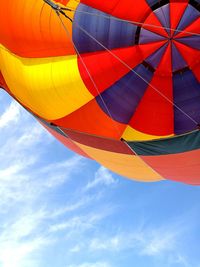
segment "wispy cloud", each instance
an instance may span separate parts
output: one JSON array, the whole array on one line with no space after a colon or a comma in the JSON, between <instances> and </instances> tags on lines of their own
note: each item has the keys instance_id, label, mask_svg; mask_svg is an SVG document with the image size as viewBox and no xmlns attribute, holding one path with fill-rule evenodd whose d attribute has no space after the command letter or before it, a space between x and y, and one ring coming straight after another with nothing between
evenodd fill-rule
<instances>
[{"instance_id":1,"label":"wispy cloud","mask_svg":"<svg viewBox=\"0 0 200 267\"><path fill-rule=\"evenodd\" d=\"M35 260L33 256L35 252L41 251L43 247L47 246L52 243L45 226L50 217L51 221L65 212L70 212L88 203L87 200L73 204L73 206L68 206L63 209L49 206L42 202L48 195L51 188L59 187L66 183L70 177L84 166L82 158L78 156L75 156L61 161L41 162L42 156L44 155L46 147L53 141L49 135L34 119L30 119L27 113L15 102L11 102L6 111L1 115L0 120L2 132L0 140L1 149L0 154L0 208L1 206L0 216L1 222L0 227L1 231L0 238L0 264L4 267L23 267L35 266Z\"/></svg>"},{"instance_id":2,"label":"wispy cloud","mask_svg":"<svg viewBox=\"0 0 200 267\"><path fill-rule=\"evenodd\" d=\"M146 237L145 238L143 234L143 239L141 243L141 254L152 256L160 255L161 254L167 251L172 251L174 248L175 247L178 235L175 231L170 231L164 232L157 230L154 229L148 233Z\"/></svg>"},{"instance_id":3,"label":"wispy cloud","mask_svg":"<svg viewBox=\"0 0 200 267\"><path fill-rule=\"evenodd\" d=\"M188 263L186 259L178 248L184 234L187 229L184 224L184 217L170 222L167 222L162 225L158 227L154 227L151 225L141 224L138 228L136 225L134 231L125 231L119 230L115 233L109 233L103 232L99 233L93 238L85 239L85 244L82 239L80 243L71 248L71 252L75 253L79 253L83 249L87 248L89 253L95 254L96 253L100 253L104 255L109 255L109 253L121 253L125 251L130 251L139 257L149 256L148 257L160 259L165 258L165 264L167 261L170 267L170 264L179 264L185 267L189 267Z\"/></svg>"},{"instance_id":4,"label":"wispy cloud","mask_svg":"<svg viewBox=\"0 0 200 267\"><path fill-rule=\"evenodd\" d=\"M76 264L78 265L74 264L76 265L71 265L68 267L111 267L111 265L107 262L90 262L92 263L86 262L88 263Z\"/></svg>"},{"instance_id":5,"label":"wispy cloud","mask_svg":"<svg viewBox=\"0 0 200 267\"><path fill-rule=\"evenodd\" d=\"M129 222L123 217L123 212L118 205L119 201L110 202L110 196L117 187L118 181L112 173L103 167L99 167L96 173L90 172L85 174L84 169L88 167L87 159L69 154L59 157L53 153L49 153L54 147L54 140L34 119L30 119L26 112L19 108L18 104L12 103L0 118L4 127L0 127L0 222L0 265L4 267L36 267L44 266L43 253L44 249L50 256L52 249L59 254L62 245L64 252L63 260L67 256L70 260L65 267L118 267L110 263L113 255L120 255L124 252L136 255L138 258L163 259L170 267L174 265L186 267L191 267L190 262L179 247L183 239L184 234L190 226L185 224L185 217L170 219L162 223L147 222L145 217L140 225L133 220ZM131 195L129 205L138 208ZM46 262L46 266L58 266L53 263ZM83 258L77 257L82 254Z\"/></svg>"},{"instance_id":6,"label":"wispy cloud","mask_svg":"<svg viewBox=\"0 0 200 267\"><path fill-rule=\"evenodd\" d=\"M0 128L3 128L11 124L12 123L14 124L18 122L20 117L20 111L21 109L19 105L15 102L11 102L11 104L9 106L5 111L0 117Z\"/></svg>"},{"instance_id":7,"label":"wispy cloud","mask_svg":"<svg viewBox=\"0 0 200 267\"><path fill-rule=\"evenodd\" d=\"M79 198L73 201L67 203L63 206L58 208L54 211L51 211L50 216L51 218L55 218L61 216L66 215L70 212L73 212L90 205L95 202L95 201L99 199L99 195L79 195Z\"/></svg>"},{"instance_id":8,"label":"wispy cloud","mask_svg":"<svg viewBox=\"0 0 200 267\"><path fill-rule=\"evenodd\" d=\"M50 164L40 169L40 174L44 176L43 184L48 187L51 188L57 186L59 186L65 182L74 174L78 173L80 170L80 169L84 167L84 161L82 157L78 156L73 156L67 160Z\"/></svg>"},{"instance_id":9,"label":"wispy cloud","mask_svg":"<svg viewBox=\"0 0 200 267\"><path fill-rule=\"evenodd\" d=\"M23 214L13 214L14 218L9 222L5 223L2 227L0 237L0 261L4 267L9 267L13 266L17 267L28 266L32 266L33 261L32 256L33 253L39 250L44 246L45 246L49 243L49 239L48 239L40 233L38 233L38 229L42 223L45 215L42 210L37 212L33 211L29 211L23 210ZM30 264L26 265L28 260ZM15 220L15 222L12 221Z\"/></svg>"},{"instance_id":10,"label":"wispy cloud","mask_svg":"<svg viewBox=\"0 0 200 267\"><path fill-rule=\"evenodd\" d=\"M172 265L173 267L174 263L176 265L178 265L182 267L190 267L192 266L190 262L189 264L189 262L185 255L181 255L178 251L177 255L175 252L175 255L169 255L168 259L169 265L169 266Z\"/></svg>"},{"instance_id":11,"label":"wispy cloud","mask_svg":"<svg viewBox=\"0 0 200 267\"><path fill-rule=\"evenodd\" d=\"M83 235L92 229L94 229L109 215L110 210L103 207L96 212L91 211L91 205L101 198L101 192L95 193L89 192L99 184L104 185L108 185L115 182L108 170L101 168L98 170L93 180L82 183L79 191L77 185L74 193L70 192L69 183L73 184L72 176L84 175L85 161L81 156L67 156L60 159L42 160L46 152L45 149L52 145L54 139L50 137L48 133L15 102L11 102L7 109L0 118L2 127L2 131L0 141L1 148L0 155L1 160L0 165L0 208L1 206L0 217L1 221L0 228L0 264L4 267L25 267L40 266L39 257L40 252L54 242L60 242L57 235L60 233L65 236L66 240L72 240L72 244L68 244L68 249L72 254L73 248L73 241L77 239L77 235ZM107 263L97 262L87 266L104 267L111 267ZM68 194L65 200L60 193L63 187ZM81 190L84 187L89 187L86 191ZM58 195L54 203L54 194ZM74 245L74 251L79 249L78 244L76 249ZM37 258L34 257L37 252Z\"/></svg>"},{"instance_id":12,"label":"wispy cloud","mask_svg":"<svg viewBox=\"0 0 200 267\"><path fill-rule=\"evenodd\" d=\"M78 231L79 234L88 230L95 227L97 223L104 219L108 215L107 212L100 212L98 213L93 213L81 216L78 216L72 217L69 219L61 223L56 224L51 226L49 230L50 232L54 232L66 230L71 231L70 233L71 235L72 231Z\"/></svg>"},{"instance_id":13,"label":"wispy cloud","mask_svg":"<svg viewBox=\"0 0 200 267\"><path fill-rule=\"evenodd\" d=\"M95 178L93 180L89 181L87 185L85 186L84 190L86 191L97 187L98 186L103 186L101 185L108 186L118 183L117 182L117 181L113 176L113 175L109 170L102 166L97 170L97 172L95 174Z\"/></svg>"}]
</instances>

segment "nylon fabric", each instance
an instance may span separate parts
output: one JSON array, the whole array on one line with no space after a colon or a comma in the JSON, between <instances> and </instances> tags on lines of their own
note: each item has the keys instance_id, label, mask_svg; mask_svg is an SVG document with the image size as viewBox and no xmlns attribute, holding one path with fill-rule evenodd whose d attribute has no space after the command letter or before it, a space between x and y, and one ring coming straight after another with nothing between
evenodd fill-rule
<instances>
[{"instance_id":1,"label":"nylon fabric","mask_svg":"<svg viewBox=\"0 0 200 267\"><path fill-rule=\"evenodd\" d=\"M135 154L145 156L148 155L157 155L174 154L186 152L199 149L200 147L200 131L196 131L191 133L180 136L175 136L175 137L158 140L149 141L143 142L128 142L128 145L137 153Z\"/></svg>"},{"instance_id":2,"label":"nylon fabric","mask_svg":"<svg viewBox=\"0 0 200 267\"><path fill-rule=\"evenodd\" d=\"M180 0L167 1L149 0L56 0L51 2L58 4L53 8L42 0L1 0L0 18L0 85L15 99L43 124L46 129L57 139L74 152L94 160L113 171L134 180L147 182L168 179L195 185L200 184L200 130L200 85L200 73L199 28L200 11L194 1Z\"/></svg>"},{"instance_id":3,"label":"nylon fabric","mask_svg":"<svg viewBox=\"0 0 200 267\"><path fill-rule=\"evenodd\" d=\"M144 163L139 157L131 155L123 154L116 153L97 149L76 143L79 147L91 157L104 166L109 169L119 174L132 179L140 181L150 182L163 180L163 178Z\"/></svg>"},{"instance_id":4,"label":"nylon fabric","mask_svg":"<svg viewBox=\"0 0 200 267\"><path fill-rule=\"evenodd\" d=\"M31 59L18 57L1 48L0 51L0 67L7 84L14 95L27 107L35 113L48 120L52 119L53 120L58 119L71 113L93 99L93 96L89 93L82 80L79 73L77 63L77 57L75 56Z\"/></svg>"}]
</instances>

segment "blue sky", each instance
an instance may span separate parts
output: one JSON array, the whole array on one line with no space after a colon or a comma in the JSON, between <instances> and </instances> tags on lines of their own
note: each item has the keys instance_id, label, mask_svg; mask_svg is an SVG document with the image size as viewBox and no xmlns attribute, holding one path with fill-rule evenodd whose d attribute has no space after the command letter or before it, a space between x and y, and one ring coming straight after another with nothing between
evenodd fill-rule
<instances>
[{"instance_id":1,"label":"blue sky","mask_svg":"<svg viewBox=\"0 0 200 267\"><path fill-rule=\"evenodd\" d=\"M68 150L47 133L34 119L5 93L1 90L0 95L0 219L0 267L159 267L200 267L200 188L167 181L156 183L140 183L128 180L112 173L94 162L76 155Z\"/></svg>"}]
</instances>

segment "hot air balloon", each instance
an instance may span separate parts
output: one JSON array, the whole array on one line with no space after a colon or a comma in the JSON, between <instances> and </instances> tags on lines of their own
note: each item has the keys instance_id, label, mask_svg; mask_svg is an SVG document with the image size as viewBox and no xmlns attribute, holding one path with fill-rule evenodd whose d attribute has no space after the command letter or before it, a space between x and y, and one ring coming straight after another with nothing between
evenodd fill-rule
<instances>
[{"instance_id":1,"label":"hot air balloon","mask_svg":"<svg viewBox=\"0 0 200 267\"><path fill-rule=\"evenodd\" d=\"M97 0L0 0L0 43L0 84L5 90L39 120L46 129L65 145L77 153L94 160L111 170L123 176L140 181L156 181L167 179L195 185L200 184L200 27L200 0L162 0L111 0L107 1Z\"/></svg>"}]
</instances>

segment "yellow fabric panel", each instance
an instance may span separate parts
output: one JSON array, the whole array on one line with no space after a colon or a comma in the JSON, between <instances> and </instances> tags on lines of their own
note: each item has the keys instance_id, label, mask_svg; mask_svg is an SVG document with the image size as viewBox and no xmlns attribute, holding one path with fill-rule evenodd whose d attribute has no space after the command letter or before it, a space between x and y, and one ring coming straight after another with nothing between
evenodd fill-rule
<instances>
[{"instance_id":1,"label":"yellow fabric panel","mask_svg":"<svg viewBox=\"0 0 200 267\"><path fill-rule=\"evenodd\" d=\"M46 119L56 119L61 118L73 112L94 98L86 88L80 76L77 64L77 55L60 57L44 58L21 58L11 53L1 46L0 49L0 68L8 86L15 97L27 107L37 114Z\"/></svg>"},{"instance_id":2,"label":"yellow fabric panel","mask_svg":"<svg viewBox=\"0 0 200 267\"><path fill-rule=\"evenodd\" d=\"M124 132L122 136L123 139L127 141L145 141L149 140L160 139L170 137L174 136L173 135L163 136L159 136L149 135L138 131L129 126L128 125Z\"/></svg>"},{"instance_id":3,"label":"yellow fabric panel","mask_svg":"<svg viewBox=\"0 0 200 267\"><path fill-rule=\"evenodd\" d=\"M101 150L83 145L79 143L75 144L80 147L85 153L98 162L102 165L116 173L121 175L135 180L147 182L158 181L163 180L163 178L153 170L149 167L147 165L143 160L138 157L133 155L121 154L107 151Z\"/></svg>"}]
</instances>

